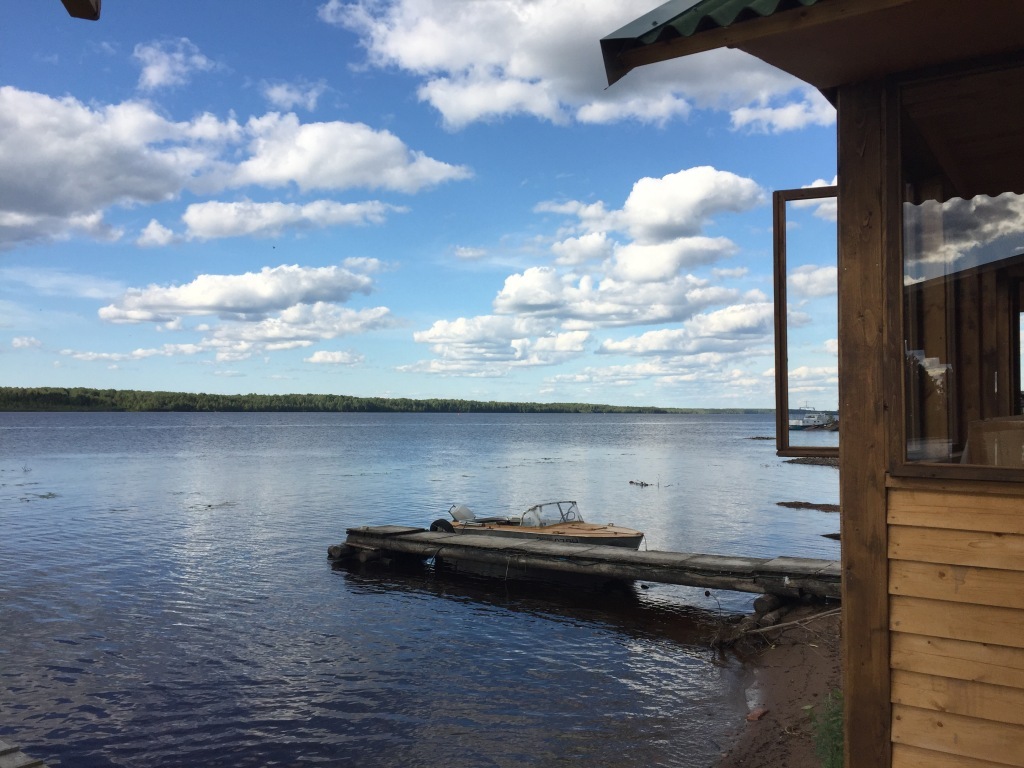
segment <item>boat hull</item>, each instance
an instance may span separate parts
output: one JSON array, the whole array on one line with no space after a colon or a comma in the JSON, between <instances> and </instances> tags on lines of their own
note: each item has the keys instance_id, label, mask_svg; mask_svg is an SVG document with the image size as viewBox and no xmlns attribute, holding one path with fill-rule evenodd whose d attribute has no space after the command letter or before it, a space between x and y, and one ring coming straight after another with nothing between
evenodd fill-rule
<instances>
[{"instance_id":1,"label":"boat hull","mask_svg":"<svg viewBox=\"0 0 1024 768\"><path fill-rule=\"evenodd\" d=\"M642 532L610 524L580 523L562 523L540 527L534 527L496 523L458 523L453 526L456 533L464 534L568 543L623 547L635 550L639 548L644 536Z\"/></svg>"}]
</instances>

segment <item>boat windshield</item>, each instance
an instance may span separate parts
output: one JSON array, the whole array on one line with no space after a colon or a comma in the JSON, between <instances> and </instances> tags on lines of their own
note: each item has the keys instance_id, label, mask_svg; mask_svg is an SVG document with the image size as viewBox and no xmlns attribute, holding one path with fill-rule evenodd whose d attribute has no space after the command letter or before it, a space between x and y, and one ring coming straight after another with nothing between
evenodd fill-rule
<instances>
[{"instance_id":1,"label":"boat windshield","mask_svg":"<svg viewBox=\"0 0 1024 768\"><path fill-rule=\"evenodd\" d=\"M532 506L525 512L522 518L522 524L527 526L540 527L568 522L583 522L582 516L575 501L558 501L539 504Z\"/></svg>"}]
</instances>

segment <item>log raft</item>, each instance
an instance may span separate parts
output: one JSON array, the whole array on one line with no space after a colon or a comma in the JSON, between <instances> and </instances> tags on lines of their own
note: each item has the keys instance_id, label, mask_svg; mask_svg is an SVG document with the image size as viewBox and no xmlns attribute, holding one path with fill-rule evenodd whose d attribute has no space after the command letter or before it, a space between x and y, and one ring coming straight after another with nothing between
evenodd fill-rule
<instances>
[{"instance_id":1,"label":"log raft","mask_svg":"<svg viewBox=\"0 0 1024 768\"><path fill-rule=\"evenodd\" d=\"M706 554L656 551L638 551L612 546L539 541L473 534L434 532L420 528L390 525L349 528L344 544L329 546L328 553L333 560L355 560L365 563L376 559L400 557L491 568L495 572L522 576L550 572L610 580L632 580L776 595L790 599L808 596L840 599L841 568L839 561L789 557L761 558Z\"/></svg>"}]
</instances>

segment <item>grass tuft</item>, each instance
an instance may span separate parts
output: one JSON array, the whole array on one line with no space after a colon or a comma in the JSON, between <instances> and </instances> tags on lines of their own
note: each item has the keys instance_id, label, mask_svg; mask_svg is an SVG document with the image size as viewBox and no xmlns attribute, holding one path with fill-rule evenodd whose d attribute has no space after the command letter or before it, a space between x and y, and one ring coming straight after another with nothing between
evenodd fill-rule
<instances>
[{"instance_id":1,"label":"grass tuft","mask_svg":"<svg viewBox=\"0 0 1024 768\"><path fill-rule=\"evenodd\" d=\"M844 760L843 727L843 699L841 690L834 690L828 693L819 711L811 710L811 716L815 746L815 753L822 761L822 768L843 768Z\"/></svg>"}]
</instances>

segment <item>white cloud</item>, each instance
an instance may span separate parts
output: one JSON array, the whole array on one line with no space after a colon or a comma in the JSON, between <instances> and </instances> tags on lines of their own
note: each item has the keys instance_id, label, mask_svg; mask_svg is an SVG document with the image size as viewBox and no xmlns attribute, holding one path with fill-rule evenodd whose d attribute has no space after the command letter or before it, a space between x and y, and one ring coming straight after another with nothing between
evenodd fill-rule
<instances>
[{"instance_id":1,"label":"white cloud","mask_svg":"<svg viewBox=\"0 0 1024 768\"><path fill-rule=\"evenodd\" d=\"M667 92L658 93L656 89L648 89L643 95L635 97L594 101L583 105L576 111L576 119L581 123L610 124L626 119L634 119L640 122L663 126L675 118L685 120L692 113L692 104L682 96ZM628 90L628 86L619 86L621 90Z\"/></svg>"},{"instance_id":2,"label":"white cloud","mask_svg":"<svg viewBox=\"0 0 1024 768\"><path fill-rule=\"evenodd\" d=\"M139 206L173 200L185 190L210 195L228 188L254 185L273 188L294 185L302 191L371 188L413 193L444 182L469 178L470 169L438 161L408 147L395 135L363 125L338 122L302 124L295 115L272 113L249 120L245 126L204 113L186 122L171 122L142 101L92 107L67 96L59 99L2 85L0 95L0 249L24 242L55 240L78 234L105 240L117 240L123 233L105 222L104 211L113 206ZM359 208L342 209L330 201L318 201L296 214L293 210L290 226L323 226L322 219L345 218L341 210L353 215ZM171 239L162 225L151 223L136 242L145 246L166 244ZM381 202L358 203L367 221L379 220Z\"/></svg>"},{"instance_id":3,"label":"white cloud","mask_svg":"<svg viewBox=\"0 0 1024 768\"><path fill-rule=\"evenodd\" d=\"M442 113L448 128L459 129L473 122L520 114L525 114L543 118L558 125L568 122L556 97L541 83L507 79L478 73L456 79L442 78L430 80L418 90L420 99L428 102Z\"/></svg>"},{"instance_id":4,"label":"white cloud","mask_svg":"<svg viewBox=\"0 0 1024 768\"><path fill-rule=\"evenodd\" d=\"M969 199L953 198L941 203L934 200L927 200L918 205L907 205L904 210L904 225L908 231L927 231L928 227L921 222L942 221L942 243L929 243L928 247L910 250L906 253L907 269L904 278L906 285L921 279L929 279L948 273L949 269L960 270L1004 259L1011 255L1024 253L1024 195L1008 192L995 197L979 195Z\"/></svg>"},{"instance_id":5,"label":"white cloud","mask_svg":"<svg viewBox=\"0 0 1024 768\"><path fill-rule=\"evenodd\" d=\"M26 241L51 239L79 232L96 237L115 237L118 233L103 222L103 209L110 206L154 203L171 199L179 193L194 176L215 164L220 143L238 135L238 125L203 115L185 123L171 123L145 104L132 102L96 107L88 106L70 97L56 98L3 85L0 89L0 236L0 246Z\"/></svg>"},{"instance_id":6,"label":"white cloud","mask_svg":"<svg viewBox=\"0 0 1024 768\"><path fill-rule=\"evenodd\" d=\"M606 232L591 232L580 236L568 238L552 245L551 249L556 258L556 263L562 265L580 265L588 262L601 261L611 256L613 251L613 242Z\"/></svg>"},{"instance_id":7,"label":"white cloud","mask_svg":"<svg viewBox=\"0 0 1024 768\"><path fill-rule=\"evenodd\" d=\"M735 400L739 405L749 406L754 398L767 402L771 399L774 381L765 379L755 366L766 357L770 357L771 349L742 350L727 354L712 352L667 357L653 356L633 364L589 367L575 373L555 375L548 380L552 386L593 387L634 387L638 384L654 383L659 389L673 391L677 395L700 395L713 390L719 398Z\"/></svg>"},{"instance_id":8,"label":"white cloud","mask_svg":"<svg viewBox=\"0 0 1024 768\"><path fill-rule=\"evenodd\" d=\"M348 366L360 364L365 360L363 356L352 352L319 350L311 355L310 357L304 358L304 362L315 364L343 365Z\"/></svg>"},{"instance_id":9,"label":"white cloud","mask_svg":"<svg viewBox=\"0 0 1024 768\"><path fill-rule=\"evenodd\" d=\"M185 355L212 354L216 362L231 362L280 351L308 348L318 342L393 327L396 323L387 307L376 307L356 310L321 301L310 304L302 303L290 306L270 316L237 316L233 319L213 326L201 325L194 329L205 334L196 343L168 344L155 348L141 348L128 353L112 353L64 349L60 354L84 361L121 362L159 356L166 357ZM338 353L314 353L307 362L344 362L341 358L329 359ZM354 354L350 363L361 362Z\"/></svg>"},{"instance_id":10,"label":"white cloud","mask_svg":"<svg viewBox=\"0 0 1024 768\"><path fill-rule=\"evenodd\" d=\"M439 111L447 127L455 130L476 121L526 114L553 123L581 122L598 123L633 120L662 125L673 118L685 118L694 107L722 109L734 112L734 125L765 130L790 130L812 124L828 124L830 107L815 91L790 76L740 51L723 49L640 68L611 88L607 88L598 40L650 10L650 0L631 0L596 5L585 0L499 0L471 3L442 0L358 0L349 3L331 0L320 7L320 19L358 33L372 67L398 68L420 78L419 98Z\"/></svg>"},{"instance_id":11,"label":"white cloud","mask_svg":"<svg viewBox=\"0 0 1024 768\"><path fill-rule=\"evenodd\" d=\"M739 267L737 268L716 268L712 270L712 274L716 277L721 278L740 278L744 277L748 274L749 269L745 267Z\"/></svg>"},{"instance_id":12,"label":"white cloud","mask_svg":"<svg viewBox=\"0 0 1024 768\"><path fill-rule=\"evenodd\" d=\"M727 352L738 348L747 349L752 345L762 345L770 340L773 332L773 304L766 302L734 305L708 313L695 315L680 328L659 329L619 341L607 340L599 347L601 353L644 356L653 355L690 355L705 352Z\"/></svg>"},{"instance_id":13,"label":"white cloud","mask_svg":"<svg viewBox=\"0 0 1024 768\"><path fill-rule=\"evenodd\" d=\"M42 342L37 338L30 336L13 337L11 344L14 349L23 349L38 348L42 346Z\"/></svg>"},{"instance_id":14,"label":"white cloud","mask_svg":"<svg viewBox=\"0 0 1024 768\"><path fill-rule=\"evenodd\" d=\"M707 166L688 168L659 178L644 177L634 184L621 209L608 209L604 202L586 203L577 201L545 202L538 205L536 210L574 216L578 219L580 228L589 233L616 231L627 233L639 244L666 243L679 238L697 235L719 214L744 212L764 203L766 199L763 189L753 180Z\"/></svg>"},{"instance_id":15,"label":"white cloud","mask_svg":"<svg viewBox=\"0 0 1024 768\"><path fill-rule=\"evenodd\" d=\"M831 398L835 398L838 385L838 368L835 364L830 366L801 366L789 371L788 376L789 391L791 396L799 394L805 396L819 395L826 394Z\"/></svg>"},{"instance_id":16,"label":"white cloud","mask_svg":"<svg viewBox=\"0 0 1024 768\"><path fill-rule=\"evenodd\" d=\"M294 83L263 83L262 88L263 95L274 108L286 111L290 111L300 107L308 111L315 110L319 99L327 89L326 82L322 80L314 84L302 82Z\"/></svg>"},{"instance_id":17,"label":"white cloud","mask_svg":"<svg viewBox=\"0 0 1024 768\"><path fill-rule=\"evenodd\" d=\"M423 343L449 345L468 344L479 346L493 345L497 347L504 346L505 340L536 334L545 330L545 325L529 318L517 318L489 315L470 318L461 317L453 321L437 320L429 330L414 333L415 340Z\"/></svg>"},{"instance_id":18,"label":"white cloud","mask_svg":"<svg viewBox=\"0 0 1024 768\"><path fill-rule=\"evenodd\" d=\"M447 321L439 319L429 330L415 333L414 341L431 345L431 351L441 359L415 369L448 373L454 364L461 370L470 370L472 360L493 372L495 365L549 360L554 351L541 338L556 339L576 355L584 352L583 342L589 340L595 328L679 321L702 309L737 298L737 291L712 286L693 276L677 277L664 283L635 284L604 280L599 285L588 277L578 278L560 274L552 267L535 267L509 277L494 303L495 314Z\"/></svg>"},{"instance_id":19,"label":"white cloud","mask_svg":"<svg viewBox=\"0 0 1024 768\"><path fill-rule=\"evenodd\" d=\"M837 197L824 198L794 201L790 204L797 208L814 208L814 216L827 221L838 222L838 202ZM805 185L801 188L818 188L838 185L838 177L833 177L832 181L827 181L823 179L817 179L809 185Z\"/></svg>"},{"instance_id":20,"label":"white cloud","mask_svg":"<svg viewBox=\"0 0 1024 768\"><path fill-rule=\"evenodd\" d=\"M235 186L254 184L274 188L294 183L304 192L312 190L343 190L352 188L383 189L412 193L444 182L469 178L472 172L466 167L447 164L410 149L395 135L385 130L375 130L362 123L326 122L301 124L295 114L270 113L249 121L246 128L251 137L249 158L239 164L231 182Z\"/></svg>"},{"instance_id":21,"label":"white cloud","mask_svg":"<svg viewBox=\"0 0 1024 768\"><path fill-rule=\"evenodd\" d=\"M513 368L543 366L560 364L584 354L590 334L584 331L551 332L543 321L529 318L516 318L490 315L436 322L429 330L414 333L414 341L429 344L436 358L399 369L407 371L478 376L498 376Z\"/></svg>"},{"instance_id":22,"label":"white cloud","mask_svg":"<svg viewBox=\"0 0 1024 768\"><path fill-rule=\"evenodd\" d=\"M567 301L567 295L574 291L573 277L561 274L552 267L531 267L523 272L511 275L506 280L494 303L495 307L502 314L522 314L541 313L556 310L560 316Z\"/></svg>"},{"instance_id":23,"label":"white cloud","mask_svg":"<svg viewBox=\"0 0 1024 768\"><path fill-rule=\"evenodd\" d=\"M185 37L174 40L167 40L136 45L132 56L142 65L138 87L144 91L150 91L160 88L183 85L187 83L193 73L213 70L216 64L200 52L197 46Z\"/></svg>"},{"instance_id":24,"label":"white cloud","mask_svg":"<svg viewBox=\"0 0 1024 768\"><path fill-rule=\"evenodd\" d=\"M37 293L48 296L65 296L92 299L107 300L124 292L125 286L121 282L70 271L49 268L7 267L0 269L0 282L24 285Z\"/></svg>"},{"instance_id":25,"label":"white cloud","mask_svg":"<svg viewBox=\"0 0 1024 768\"><path fill-rule=\"evenodd\" d=\"M345 204L327 200L320 200L302 205L278 202L256 203L251 201L229 202L213 201L189 205L182 217L191 238L206 239L245 236L267 236L278 235L283 231L346 225L381 224L389 212L403 212L407 209L374 201Z\"/></svg>"},{"instance_id":26,"label":"white cloud","mask_svg":"<svg viewBox=\"0 0 1024 768\"><path fill-rule=\"evenodd\" d=\"M646 177L636 182L621 211L629 233L641 243L663 242L668 239L697 234L715 215L725 212L742 212L765 203L764 191L753 180L707 166L688 169L659 178Z\"/></svg>"},{"instance_id":27,"label":"white cloud","mask_svg":"<svg viewBox=\"0 0 1024 768\"><path fill-rule=\"evenodd\" d=\"M707 307L723 304L738 298L738 292L732 289L711 285L705 280L689 275L681 275L661 283L656 282L637 284L606 279L598 285L598 301L594 312L584 318L606 327L624 325L678 322Z\"/></svg>"},{"instance_id":28,"label":"white cloud","mask_svg":"<svg viewBox=\"0 0 1024 768\"><path fill-rule=\"evenodd\" d=\"M312 304L295 304L273 316L254 322L239 320L223 323L210 331L202 342L205 347L216 350L217 361L246 359L254 354L307 347L317 342L392 327L396 323L386 307L377 307L357 310L324 302L317 302Z\"/></svg>"},{"instance_id":29,"label":"white cloud","mask_svg":"<svg viewBox=\"0 0 1024 768\"><path fill-rule=\"evenodd\" d=\"M464 246L457 246L454 250L455 257L461 260L468 261L473 261L481 259L487 255L486 249Z\"/></svg>"},{"instance_id":30,"label":"white cloud","mask_svg":"<svg viewBox=\"0 0 1024 768\"><path fill-rule=\"evenodd\" d=\"M268 313L301 304L316 302L346 301L355 293L368 294L372 288L372 279L367 275L337 266L315 268L283 265L273 268L265 267L258 273L251 272L240 275L201 275L191 282L181 286L156 286L130 289L116 302L99 310L100 318L109 322L124 323L154 322L165 323L182 316L212 315L261 318Z\"/></svg>"},{"instance_id":31,"label":"white cloud","mask_svg":"<svg viewBox=\"0 0 1024 768\"><path fill-rule=\"evenodd\" d=\"M555 265L528 267L507 277L492 303L493 314L450 321L437 321L430 330L414 334L415 341L429 345L436 358L405 369L436 373L471 372L476 364L492 376L517 362L551 359L552 350L541 339L556 339L575 355L581 354L597 329L684 322L692 347L705 336L716 338L700 342L707 349L725 347L742 336L741 323L751 321L752 308L744 311L734 307L706 316L694 316L709 309L743 300L763 313L762 303L768 310L767 327L763 315L755 313L756 327L748 332L762 344L765 326L771 332L770 307L761 291L721 287L691 273L733 255L738 249L730 239L701 234L719 214L745 211L764 202L764 192L754 181L704 166L637 182L621 209L611 209L603 202L564 201L539 203L535 211L570 217L575 222L559 229L559 239L550 245ZM629 341L602 350L626 352ZM742 277L746 269L732 270L731 277ZM720 325L702 329L700 323Z\"/></svg>"},{"instance_id":32,"label":"white cloud","mask_svg":"<svg viewBox=\"0 0 1024 768\"><path fill-rule=\"evenodd\" d=\"M682 270L710 264L735 253L736 247L728 238L687 237L655 244L632 243L615 248L614 264L610 271L613 276L627 282L639 283L662 282L670 280Z\"/></svg>"},{"instance_id":33,"label":"white cloud","mask_svg":"<svg viewBox=\"0 0 1024 768\"><path fill-rule=\"evenodd\" d=\"M837 291L838 272L835 266L804 265L791 270L788 279L788 290L800 298L817 298L835 295Z\"/></svg>"},{"instance_id":34,"label":"white cloud","mask_svg":"<svg viewBox=\"0 0 1024 768\"><path fill-rule=\"evenodd\" d=\"M176 238L172 230L162 225L155 219L151 219L140 235L136 240L136 244L143 247L160 247L168 245L174 242Z\"/></svg>"},{"instance_id":35,"label":"white cloud","mask_svg":"<svg viewBox=\"0 0 1024 768\"><path fill-rule=\"evenodd\" d=\"M194 355L202 351L202 346L193 344L166 344L157 348L140 348L127 353L111 353L80 351L65 349L61 350L59 354L87 362L120 362L158 357L187 356Z\"/></svg>"},{"instance_id":36,"label":"white cloud","mask_svg":"<svg viewBox=\"0 0 1024 768\"><path fill-rule=\"evenodd\" d=\"M373 287L371 275L385 267L372 258L351 258L339 266L318 267L280 266L238 275L205 274L184 285L151 286L129 289L114 303L99 309L100 319L116 323L156 323L160 331L201 335L198 341L119 353L67 350L62 353L80 360L116 362L158 356L209 354L218 362L243 360L254 356L310 347L319 342L396 326L396 321L388 308L382 306L356 309L338 305L358 294L369 294ZM306 361L354 364L362 359L353 354L344 358L341 353L313 353ZM217 317L220 322L203 322L188 327L182 318Z\"/></svg>"},{"instance_id":37,"label":"white cloud","mask_svg":"<svg viewBox=\"0 0 1024 768\"><path fill-rule=\"evenodd\" d=\"M805 90L801 101L787 103L780 106L772 106L765 104L737 108L731 112L731 121L734 129L747 129L757 132L778 134L787 131L801 129L808 126L832 126L836 119L835 107L816 90Z\"/></svg>"}]
</instances>

